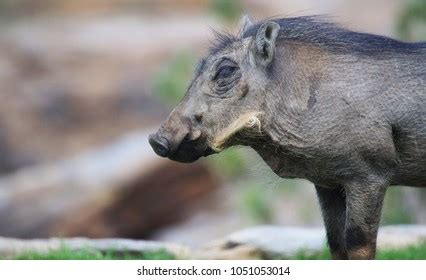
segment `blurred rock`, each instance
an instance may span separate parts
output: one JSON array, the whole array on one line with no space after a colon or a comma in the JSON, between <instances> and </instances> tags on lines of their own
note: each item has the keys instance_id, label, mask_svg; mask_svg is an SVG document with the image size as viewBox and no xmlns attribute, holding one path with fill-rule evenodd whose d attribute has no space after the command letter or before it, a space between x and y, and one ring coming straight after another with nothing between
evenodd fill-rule
<instances>
[{"instance_id":1,"label":"blurred rock","mask_svg":"<svg viewBox=\"0 0 426 280\"><path fill-rule=\"evenodd\" d=\"M290 257L302 250L308 254L314 254L322 251L326 244L325 232L323 228L289 227L267 226L259 226L257 227L245 229L232 234L220 240L215 241L207 245L196 253L196 258L209 259L251 259L264 258L269 259L279 257ZM384 226L379 229L378 244L378 249L400 248L418 244L426 241L426 225L395 225L393 226Z\"/></svg>"},{"instance_id":2,"label":"blurred rock","mask_svg":"<svg viewBox=\"0 0 426 280\"><path fill-rule=\"evenodd\" d=\"M379 229L378 242L378 248L400 248L408 246L415 245L421 242L426 242L426 225L391 225L389 226L384 226Z\"/></svg>"},{"instance_id":3,"label":"blurred rock","mask_svg":"<svg viewBox=\"0 0 426 280\"><path fill-rule=\"evenodd\" d=\"M291 256L303 249L310 253L314 253L323 249L325 245L325 231L321 228L286 227L270 226L259 226L251 228L245 229L232 234L222 239L209 244L199 252L199 257L205 259L255 259L260 257L269 259L279 256Z\"/></svg>"},{"instance_id":4,"label":"blurred rock","mask_svg":"<svg viewBox=\"0 0 426 280\"><path fill-rule=\"evenodd\" d=\"M124 253L134 253L164 251L175 256L178 259L188 259L191 255L191 251L186 247L170 243L149 241L121 239L99 239L77 238L69 238L65 239L61 238L43 239L24 240L12 238L6 238L0 237L0 256L3 258L12 258L20 254L31 252L37 252L44 253L53 250L57 250L64 247L71 250L88 249L92 249L103 252Z\"/></svg>"}]
</instances>

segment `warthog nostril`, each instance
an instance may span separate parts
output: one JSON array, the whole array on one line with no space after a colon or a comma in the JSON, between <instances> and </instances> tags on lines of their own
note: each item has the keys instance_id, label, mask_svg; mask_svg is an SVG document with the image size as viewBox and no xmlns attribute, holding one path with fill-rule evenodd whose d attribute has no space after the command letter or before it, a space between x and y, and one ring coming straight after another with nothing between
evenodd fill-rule
<instances>
[{"instance_id":1,"label":"warthog nostril","mask_svg":"<svg viewBox=\"0 0 426 280\"><path fill-rule=\"evenodd\" d=\"M187 133L183 139L183 142L191 141L192 140L191 133Z\"/></svg>"},{"instance_id":2,"label":"warthog nostril","mask_svg":"<svg viewBox=\"0 0 426 280\"><path fill-rule=\"evenodd\" d=\"M155 153L162 157L166 157L169 156L170 152L170 149L168 141L166 138L157 136L156 134L151 134L149 137L149 142L153 149Z\"/></svg>"},{"instance_id":3,"label":"warthog nostril","mask_svg":"<svg viewBox=\"0 0 426 280\"><path fill-rule=\"evenodd\" d=\"M201 114L195 114L194 118L196 122L201 123L203 115Z\"/></svg>"}]
</instances>

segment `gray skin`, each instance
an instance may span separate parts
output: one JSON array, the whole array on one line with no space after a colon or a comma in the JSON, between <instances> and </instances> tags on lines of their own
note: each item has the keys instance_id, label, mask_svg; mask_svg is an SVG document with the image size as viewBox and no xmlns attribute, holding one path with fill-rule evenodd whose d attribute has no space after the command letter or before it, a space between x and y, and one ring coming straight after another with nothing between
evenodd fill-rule
<instances>
[{"instance_id":1,"label":"gray skin","mask_svg":"<svg viewBox=\"0 0 426 280\"><path fill-rule=\"evenodd\" d=\"M214 138L241 115L248 112L261 112L261 133L237 133L227 142L227 146L244 145L252 147L278 176L285 178L304 178L315 184L323 216L332 257L336 259L371 259L375 257L377 233L386 189L391 185L426 186L426 43L405 43L384 37L348 31L317 17L307 17L274 19L254 24L245 16L238 36L218 35L216 44L199 64L186 94L156 134L150 135L150 142L157 154L181 162L190 162L212 153L211 144Z\"/></svg>"}]
</instances>

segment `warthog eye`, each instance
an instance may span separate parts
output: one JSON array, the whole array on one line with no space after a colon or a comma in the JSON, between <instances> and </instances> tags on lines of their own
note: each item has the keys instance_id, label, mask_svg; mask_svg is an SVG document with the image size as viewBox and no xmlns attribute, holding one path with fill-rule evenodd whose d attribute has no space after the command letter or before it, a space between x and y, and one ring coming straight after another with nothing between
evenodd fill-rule
<instances>
[{"instance_id":1,"label":"warthog eye","mask_svg":"<svg viewBox=\"0 0 426 280\"><path fill-rule=\"evenodd\" d=\"M226 65L219 68L215 75L214 80L217 80L231 77L237 70L239 68L235 66L230 66Z\"/></svg>"},{"instance_id":2,"label":"warthog eye","mask_svg":"<svg viewBox=\"0 0 426 280\"><path fill-rule=\"evenodd\" d=\"M216 70L212 79L214 83L214 87L216 95L222 95L229 91L230 89L234 87L237 82L241 77L241 73L239 70L238 64L232 60L228 58L224 58L215 66Z\"/></svg>"}]
</instances>

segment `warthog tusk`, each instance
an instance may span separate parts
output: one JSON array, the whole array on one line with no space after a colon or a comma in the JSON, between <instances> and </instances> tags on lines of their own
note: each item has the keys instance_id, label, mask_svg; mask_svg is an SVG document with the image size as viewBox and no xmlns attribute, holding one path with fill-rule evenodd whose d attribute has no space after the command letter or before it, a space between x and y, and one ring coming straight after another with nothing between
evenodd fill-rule
<instances>
[{"instance_id":1,"label":"warthog tusk","mask_svg":"<svg viewBox=\"0 0 426 280\"><path fill-rule=\"evenodd\" d=\"M234 135L238 132L246 128L257 128L261 132L261 123L259 118L262 113L260 112L250 112L242 115L228 126L215 137L212 142L211 147L214 151L219 152L224 149L224 144Z\"/></svg>"}]
</instances>

